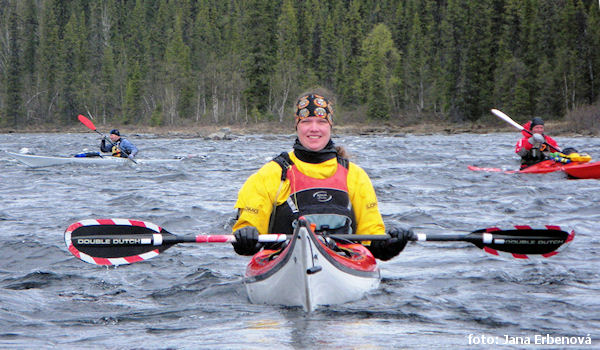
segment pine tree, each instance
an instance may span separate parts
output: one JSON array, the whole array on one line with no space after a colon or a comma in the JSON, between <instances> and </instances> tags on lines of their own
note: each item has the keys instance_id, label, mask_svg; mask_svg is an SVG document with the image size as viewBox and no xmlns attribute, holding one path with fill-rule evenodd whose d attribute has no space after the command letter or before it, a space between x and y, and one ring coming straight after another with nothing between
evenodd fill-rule
<instances>
[{"instance_id":1,"label":"pine tree","mask_svg":"<svg viewBox=\"0 0 600 350\"><path fill-rule=\"evenodd\" d=\"M408 108L416 110L419 113L423 111L425 107L425 90L428 84L427 77L428 72L427 61L429 53L426 47L426 34L418 6L419 1L413 1L408 4L412 13L412 24L410 30L411 36L406 49L406 55L404 61L405 68L403 70L406 74L403 79L405 90L405 98L408 104Z\"/></svg>"},{"instance_id":2,"label":"pine tree","mask_svg":"<svg viewBox=\"0 0 600 350\"><path fill-rule=\"evenodd\" d=\"M556 76L553 72L554 68L549 59L544 57L541 61L538 72L535 84L538 88L535 99L536 114L547 118L556 115L556 111L560 111L562 107L560 90L556 86L560 86L560 82L556 80Z\"/></svg>"},{"instance_id":3,"label":"pine tree","mask_svg":"<svg viewBox=\"0 0 600 350\"><path fill-rule=\"evenodd\" d=\"M389 30L385 24L378 24L367 36L363 42L360 61L362 66L359 83L360 85L356 90L362 92L361 96L363 101L367 103L367 117L374 119L389 119L391 115L392 97L393 87L396 83L392 74L396 66L399 59L399 55L395 47Z\"/></svg>"},{"instance_id":4,"label":"pine tree","mask_svg":"<svg viewBox=\"0 0 600 350\"><path fill-rule=\"evenodd\" d=\"M8 22L9 26L8 39L8 58L6 66L6 77L4 81L6 101L4 112L6 122L16 127L19 123L19 120L22 116L22 100L21 95L23 86L21 77L22 69L20 58L20 52L18 32L18 18L16 4L10 4L8 11Z\"/></svg>"},{"instance_id":5,"label":"pine tree","mask_svg":"<svg viewBox=\"0 0 600 350\"><path fill-rule=\"evenodd\" d=\"M590 100L594 103L599 102L600 90L600 14L600 10L595 3L591 3L588 12L589 16L587 26L587 37L586 42L588 46L587 56L586 60L588 65L587 74L589 79L590 95Z\"/></svg>"},{"instance_id":6,"label":"pine tree","mask_svg":"<svg viewBox=\"0 0 600 350\"><path fill-rule=\"evenodd\" d=\"M274 1L269 0L250 0L246 3L244 20L246 33L246 46L244 52L245 56L244 65L244 72L247 85L244 94L249 111L262 118L267 117L270 111L269 98L271 77L275 63L274 59L276 56L275 45L272 45L276 40L274 28L276 28Z\"/></svg>"},{"instance_id":7,"label":"pine tree","mask_svg":"<svg viewBox=\"0 0 600 350\"><path fill-rule=\"evenodd\" d=\"M34 0L28 0L24 2L23 35L23 72L28 77L26 77L30 82L29 84L33 83L33 79L35 72L35 63L38 58L39 37L38 34L39 25L38 20L37 6L35 5Z\"/></svg>"},{"instance_id":8,"label":"pine tree","mask_svg":"<svg viewBox=\"0 0 600 350\"><path fill-rule=\"evenodd\" d=\"M167 101L170 105L165 106L168 112L167 115L172 125L178 117L187 118L191 117L192 113L192 100L193 90L191 86L190 76L191 72L190 53L189 47L183 42L182 19L182 13L177 13L174 28L169 30L169 40L165 54L165 68L166 78L165 83L167 91Z\"/></svg>"},{"instance_id":9,"label":"pine tree","mask_svg":"<svg viewBox=\"0 0 600 350\"><path fill-rule=\"evenodd\" d=\"M299 82L299 69L301 62L299 58L301 50L297 43L298 33L298 23L295 9L292 0L284 0L278 21L277 32L277 58L273 83L274 102L279 119L282 123L286 114L286 109L289 100L294 98L293 94L298 90L297 86Z\"/></svg>"},{"instance_id":10,"label":"pine tree","mask_svg":"<svg viewBox=\"0 0 600 350\"><path fill-rule=\"evenodd\" d=\"M363 38L363 34L366 30L367 26L365 22L365 16L362 12L360 0L351 0L345 12L346 16L340 25L340 33L344 41L344 46L342 53L346 58L346 63L344 64L343 79L338 86L342 85L346 88L340 91L344 101L351 103L356 103L357 99L362 93L355 88L360 86L360 74L361 68L359 58L361 55L361 45Z\"/></svg>"},{"instance_id":11,"label":"pine tree","mask_svg":"<svg viewBox=\"0 0 600 350\"><path fill-rule=\"evenodd\" d=\"M80 13L73 12L70 17L65 27L61 48L59 55L60 60L59 69L60 89L59 106L60 114L59 118L64 125L77 116L80 108L83 104L78 95L81 88L80 83L82 79L80 75L84 74L85 68L82 62L84 55L81 49L83 45L81 41L86 38L82 38L80 29L84 26L80 21Z\"/></svg>"},{"instance_id":12,"label":"pine tree","mask_svg":"<svg viewBox=\"0 0 600 350\"><path fill-rule=\"evenodd\" d=\"M493 42L490 19L491 15L491 0L482 0L469 3L463 21L466 21L465 25L464 36L462 39L464 46L461 53L462 60L461 69L461 81L459 84L460 91L463 95L464 104L461 111L465 118L472 121L479 119L483 115L489 113L489 107L492 103L493 75L492 44Z\"/></svg>"},{"instance_id":13,"label":"pine tree","mask_svg":"<svg viewBox=\"0 0 600 350\"><path fill-rule=\"evenodd\" d=\"M147 117L149 118L152 111L148 111L148 116L144 115L144 110L142 107L142 102L145 86L153 87L153 84L145 84L147 74L149 74L148 63L149 58L148 53L149 40L145 29L147 24L146 20L144 4L142 0L136 0L135 5L127 19L125 26L127 30L124 40L125 45L124 50L125 58L124 62L127 73L125 85L126 89L123 109L122 122L126 124L135 121L143 120Z\"/></svg>"},{"instance_id":14,"label":"pine tree","mask_svg":"<svg viewBox=\"0 0 600 350\"><path fill-rule=\"evenodd\" d=\"M40 58L36 65L36 71L39 72L40 90L45 94L40 108L39 115L42 121L51 122L54 118L54 114L56 107L56 103L59 93L57 88L58 82L57 82L59 71L59 60L56 59L57 54L61 52L60 34L62 31L57 18L56 4L60 0L49 0L43 3L42 18L40 29Z\"/></svg>"},{"instance_id":15,"label":"pine tree","mask_svg":"<svg viewBox=\"0 0 600 350\"><path fill-rule=\"evenodd\" d=\"M441 89L443 102L442 111L452 120L457 121L464 120L464 95L460 88L463 87L462 73L463 63L462 50L465 44L464 40L465 36L462 21L466 17L463 12L462 5L456 0L449 0L445 11L441 25L442 49L441 47L440 61L442 69L440 73Z\"/></svg>"},{"instance_id":16,"label":"pine tree","mask_svg":"<svg viewBox=\"0 0 600 350\"><path fill-rule=\"evenodd\" d=\"M134 62L127 68L131 71L130 76L127 81L124 101L123 116L121 120L125 125L135 120L139 120L142 113L141 105L142 95L142 86L143 82L142 75L142 70L138 64Z\"/></svg>"}]
</instances>

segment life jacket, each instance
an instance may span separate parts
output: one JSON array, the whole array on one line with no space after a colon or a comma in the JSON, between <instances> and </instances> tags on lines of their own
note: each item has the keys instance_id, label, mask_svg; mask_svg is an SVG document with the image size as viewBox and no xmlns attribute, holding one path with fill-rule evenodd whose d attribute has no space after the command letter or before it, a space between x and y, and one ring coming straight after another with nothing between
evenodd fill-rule
<instances>
[{"instance_id":1,"label":"life jacket","mask_svg":"<svg viewBox=\"0 0 600 350\"><path fill-rule=\"evenodd\" d=\"M292 234L298 219L301 215L310 223L315 224L314 231L321 234L350 233L356 231L356 221L348 192L347 179L349 163L347 159L339 157L337 169L333 176L325 179L312 178L300 172L290 159L289 154L284 152L272 159L282 167L282 174L281 179L282 183L288 178L290 182L290 194L286 201L274 208L269 225L269 233L275 233Z\"/></svg>"},{"instance_id":2,"label":"life jacket","mask_svg":"<svg viewBox=\"0 0 600 350\"><path fill-rule=\"evenodd\" d=\"M533 148L527 152L528 153L521 157L521 169L523 169L530 166L538 163L544 160L548 159L548 158L542 149ZM541 145L545 148L547 146L543 145Z\"/></svg>"},{"instance_id":3,"label":"life jacket","mask_svg":"<svg viewBox=\"0 0 600 350\"><path fill-rule=\"evenodd\" d=\"M120 140L115 143L114 144L111 151L112 151L112 156L115 157L123 157L123 155L120 146L121 140Z\"/></svg>"}]
</instances>

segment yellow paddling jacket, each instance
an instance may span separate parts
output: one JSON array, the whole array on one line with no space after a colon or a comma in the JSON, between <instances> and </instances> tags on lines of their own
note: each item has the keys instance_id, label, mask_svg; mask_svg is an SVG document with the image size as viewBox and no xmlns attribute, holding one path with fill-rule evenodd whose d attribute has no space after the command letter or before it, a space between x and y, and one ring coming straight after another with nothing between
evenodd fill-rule
<instances>
[{"instance_id":1,"label":"yellow paddling jacket","mask_svg":"<svg viewBox=\"0 0 600 350\"><path fill-rule=\"evenodd\" d=\"M249 177L240 190L235 206L238 210L239 216L234 226L233 231L246 226L255 226L260 234L267 234L274 206L281 206L287 201L291 194L290 178L286 178L282 183L282 168L276 161L271 161ZM384 235L385 231L383 220L379 211L375 192L370 179L364 170L352 162L348 162L347 179L348 196L354 213L356 234L367 234ZM338 171L338 160L333 158L321 163L315 164L303 162L296 157L292 151L287 154L295 166L296 170L309 177L317 179L327 179L333 177Z\"/></svg>"}]
</instances>

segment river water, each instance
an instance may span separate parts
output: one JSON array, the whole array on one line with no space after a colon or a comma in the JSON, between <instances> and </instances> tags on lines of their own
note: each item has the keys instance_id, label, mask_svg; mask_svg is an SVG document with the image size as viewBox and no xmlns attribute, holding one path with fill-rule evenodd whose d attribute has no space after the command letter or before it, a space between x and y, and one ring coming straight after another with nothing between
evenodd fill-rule
<instances>
[{"instance_id":1,"label":"river water","mask_svg":"<svg viewBox=\"0 0 600 350\"><path fill-rule=\"evenodd\" d=\"M294 135L262 136L236 136L229 140L214 141L197 138L169 138L146 134L128 137L142 150L139 157L166 158L175 155L194 156L175 165L133 166L66 166L32 169L0 153L0 347L20 349L168 349L256 349L269 347L278 349L501 348L600 348L600 243L596 237L600 224L600 180L567 180L563 174L528 175L470 172L467 165L515 169L518 164L512 148L520 133L485 134L357 136L337 135L334 140L348 149L354 162L362 166L372 178L385 222L408 224L421 233L468 233L480 228L525 225L541 227L549 223L577 233L574 242L554 258L524 261L488 255L470 243L411 242L399 256L382 264L382 286L361 300L347 304L323 307L307 315L301 309L249 304L241 279L249 258L236 255L229 244L179 244L148 261L112 268L87 264L73 257L65 248L63 232L71 223L90 218L129 218L153 222L174 234L229 233L237 191L249 175L277 154L292 147ZM70 155L99 144L97 135L81 134L0 134L0 150L17 151L24 147L39 155ZM557 138L559 144L584 150L599 160L600 138ZM563 345L582 340L583 345Z\"/></svg>"}]
</instances>

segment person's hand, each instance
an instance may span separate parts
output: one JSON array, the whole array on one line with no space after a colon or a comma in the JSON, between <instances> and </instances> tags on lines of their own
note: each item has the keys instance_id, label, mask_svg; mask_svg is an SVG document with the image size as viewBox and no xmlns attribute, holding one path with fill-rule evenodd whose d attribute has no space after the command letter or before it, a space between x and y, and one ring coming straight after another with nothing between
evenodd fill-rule
<instances>
[{"instance_id":1,"label":"person's hand","mask_svg":"<svg viewBox=\"0 0 600 350\"><path fill-rule=\"evenodd\" d=\"M390 239L382 241L372 241L370 246L368 247L376 259L377 258L386 261L396 256L403 250L407 243L414 234L413 230L399 227L393 227L386 232L392 237Z\"/></svg>"},{"instance_id":2,"label":"person's hand","mask_svg":"<svg viewBox=\"0 0 600 350\"><path fill-rule=\"evenodd\" d=\"M242 255L253 255L258 252L262 248L262 244L258 242L258 238L259 234L256 228L252 226L246 226L235 231L234 234L236 241L232 243L234 249L237 254Z\"/></svg>"},{"instance_id":3,"label":"person's hand","mask_svg":"<svg viewBox=\"0 0 600 350\"><path fill-rule=\"evenodd\" d=\"M546 141L545 140L544 136L538 133L535 133L528 139L529 143L533 145L534 147L539 148L541 144L542 144Z\"/></svg>"}]
</instances>

